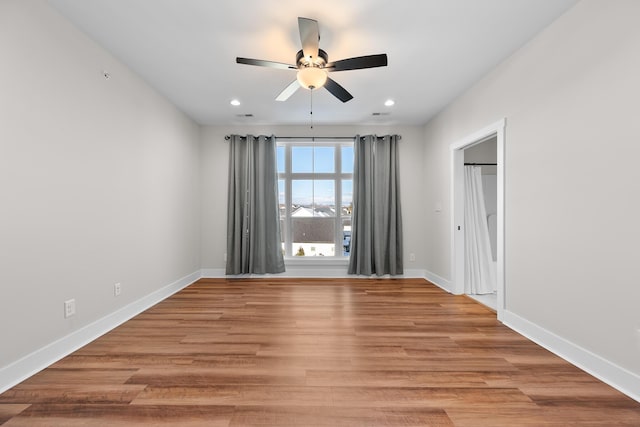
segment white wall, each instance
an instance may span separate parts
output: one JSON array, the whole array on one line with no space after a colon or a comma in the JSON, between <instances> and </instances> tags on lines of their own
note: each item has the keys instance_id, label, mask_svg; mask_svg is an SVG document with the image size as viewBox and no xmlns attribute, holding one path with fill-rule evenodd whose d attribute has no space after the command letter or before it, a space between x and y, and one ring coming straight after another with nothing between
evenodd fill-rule
<instances>
[{"instance_id":1,"label":"white wall","mask_svg":"<svg viewBox=\"0 0 640 427\"><path fill-rule=\"evenodd\" d=\"M595 365L608 366L620 380L629 379L638 397L640 374L640 290L639 286L640 196L640 121L637 116L640 96L640 28L636 22L640 12L640 2L632 0L583 0L458 99L425 127L425 186L427 206L442 200L447 213L427 217L427 270L450 278L449 145L503 117L507 119L505 157L506 309L511 318L529 326L569 349L578 350Z\"/></svg>"},{"instance_id":2,"label":"white wall","mask_svg":"<svg viewBox=\"0 0 640 427\"><path fill-rule=\"evenodd\" d=\"M62 18L43 1L3 0L0 4L0 296L0 371L23 357L193 272L200 271L199 127L151 89L144 82ZM65 320L63 316L63 301L75 297L78 315ZM122 295L114 297L113 284L122 283ZM101 70L109 70L112 79L105 80Z\"/></svg>"},{"instance_id":3,"label":"white wall","mask_svg":"<svg viewBox=\"0 0 640 427\"><path fill-rule=\"evenodd\" d=\"M228 146L224 139L225 134L261 134L283 136L352 136L358 134L399 134L402 138L399 148L400 175L404 238L404 260L405 274L414 270L424 271L425 262L423 217L424 209L422 193L423 170L422 163L423 142L422 129L417 126L393 126L373 125L351 126L314 126L313 133L308 126L255 126L222 127L212 126L203 128L202 164L202 267L218 274L224 274L224 254L226 250L226 216L228 153ZM346 274L346 266L338 268L337 274ZM414 253L417 261L409 262L409 253Z\"/></svg>"}]
</instances>

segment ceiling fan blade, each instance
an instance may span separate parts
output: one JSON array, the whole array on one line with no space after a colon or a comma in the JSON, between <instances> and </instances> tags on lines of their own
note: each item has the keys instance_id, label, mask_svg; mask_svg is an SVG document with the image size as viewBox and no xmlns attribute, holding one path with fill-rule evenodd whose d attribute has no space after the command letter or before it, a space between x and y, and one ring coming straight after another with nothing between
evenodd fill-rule
<instances>
[{"instance_id":1,"label":"ceiling fan blade","mask_svg":"<svg viewBox=\"0 0 640 427\"><path fill-rule=\"evenodd\" d=\"M379 54L375 55L370 55L351 58L328 63L325 67L329 71L342 71L387 66L388 63L386 54Z\"/></svg>"},{"instance_id":2,"label":"ceiling fan blade","mask_svg":"<svg viewBox=\"0 0 640 427\"><path fill-rule=\"evenodd\" d=\"M315 58L318 56L319 46L319 41L320 37L319 32L318 22L315 20L307 18L298 17L298 24L303 53L306 58Z\"/></svg>"},{"instance_id":3,"label":"ceiling fan blade","mask_svg":"<svg viewBox=\"0 0 640 427\"><path fill-rule=\"evenodd\" d=\"M297 79L290 84L280 93L276 99L276 101L285 101L292 95L300 88L300 85Z\"/></svg>"},{"instance_id":4,"label":"ceiling fan blade","mask_svg":"<svg viewBox=\"0 0 640 427\"><path fill-rule=\"evenodd\" d=\"M349 92L331 78L327 78L327 80L324 86L329 92L337 98L344 103L352 99L353 97Z\"/></svg>"},{"instance_id":5,"label":"ceiling fan blade","mask_svg":"<svg viewBox=\"0 0 640 427\"><path fill-rule=\"evenodd\" d=\"M297 70L297 67L293 65L278 62L262 60L246 58L237 57L236 60L237 63L242 64L260 66L281 69L290 69Z\"/></svg>"}]
</instances>

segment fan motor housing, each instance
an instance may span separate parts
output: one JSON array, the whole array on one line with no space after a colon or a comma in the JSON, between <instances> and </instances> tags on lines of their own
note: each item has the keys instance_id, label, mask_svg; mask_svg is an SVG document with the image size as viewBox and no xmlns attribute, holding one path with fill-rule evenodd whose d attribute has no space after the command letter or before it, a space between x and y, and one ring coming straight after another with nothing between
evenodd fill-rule
<instances>
[{"instance_id":1,"label":"fan motor housing","mask_svg":"<svg viewBox=\"0 0 640 427\"><path fill-rule=\"evenodd\" d=\"M312 67L323 68L328 62L328 56L326 52L322 49L318 49L318 56L314 58L312 62L309 62L307 58L304 55L303 51L299 50L296 55L296 64L298 68Z\"/></svg>"}]
</instances>

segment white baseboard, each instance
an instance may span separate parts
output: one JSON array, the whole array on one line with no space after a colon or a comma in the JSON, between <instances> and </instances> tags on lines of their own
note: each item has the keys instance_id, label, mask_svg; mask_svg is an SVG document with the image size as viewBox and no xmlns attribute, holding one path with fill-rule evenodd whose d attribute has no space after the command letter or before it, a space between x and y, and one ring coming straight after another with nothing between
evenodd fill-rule
<instances>
[{"instance_id":1,"label":"white baseboard","mask_svg":"<svg viewBox=\"0 0 640 427\"><path fill-rule=\"evenodd\" d=\"M454 293L453 291L451 282L449 280L445 279L438 275L429 271L424 271L424 275L422 277L449 293Z\"/></svg>"},{"instance_id":2,"label":"white baseboard","mask_svg":"<svg viewBox=\"0 0 640 427\"><path fill-rule=\"evenodd\" d=\"M637 401L640 402L640 376L633 373L557 335L507 310L504 310L502 322L507 326L588 373Z\"/></svg>"},{"instance_id":3,"label":"white baseboard","mask_svg":"<svg viewBox=\"0 0 640 427\"><path fill-rule=\"evenodd\" d=\"M421 269L404 269L404 273L401 277L408 278L419 278L424 279L425 277L425 270Z\"/></svg>"},{"instance_id":4,"label":"white baseboard","mask_svg":"<svg viewBox=\"0 0 640 427\"><path fill-rule=\"evenodd\" d=\"M276 274L256 274L226 275L225 273L225 269L218 269L210 268L201 270L202 272L202 278L304 278L302 277L311 278L325 277L332 278L344 278L349 276L346 273L346 269L331 267L321 267L298 266L296 267L288 267L285 272Z\"/></svg>"},{"instance_id":5,"label":"white baseboard","mask_svg":"<svg viewBox=\"0 0 640 427\"><path fill-rule=\"evenodd\" d=\"M207 268L201 270L201 278L222 278L226 277L225 274L225 269L223 268Z\"/></svg>"},{"instance_id":6,"label":"white baseboard","mask_svg":"<svg viewBox=\"0 0 640 427\"><path fill-rule=\"evenodd\" d=\"M242 278L276 278L280 277L285 278L381 278L425 278L424 270L416 269L405 269L403 275L397 276L392 276L388 275L382 276L360 276L347 274L347 264L343 262L324 262L320 266L318 262L297 262L287 265L285 272L277 274L265 274L263 275L253 274L230 276L225 275L225 269L210 268L201 270L201 278L223 278L227 277Z\"/></svg>"},{"instance_id":7,"label":"white baseboard","mask_svg":"<svg viewBox=\"0 0 640 427\"><path fill-rule=\"evenodd\" d=\"M135 316L198 280L201 276L201 271L196 271L130 304L96 321L77 330L66 336L43 347L0 369L0 394L94 340Z\"/></svg>"}]
</instances>

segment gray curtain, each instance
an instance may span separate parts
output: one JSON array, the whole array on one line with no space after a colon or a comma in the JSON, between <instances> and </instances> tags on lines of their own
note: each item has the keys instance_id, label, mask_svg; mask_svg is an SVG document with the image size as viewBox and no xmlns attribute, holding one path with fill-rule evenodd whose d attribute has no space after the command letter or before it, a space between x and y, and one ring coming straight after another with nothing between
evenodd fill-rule
<instances>
[{"instance_id":1,"label":"gray curtain","mask_svg":"<svg viewBox=\"0 0 640 427\"><path fill-rule=\"evenodd\" d=\"M262 136L256 137L249 135L245 137L232 135L229 142L230 146L228 192L227 239L227 255L226 274L231 275L251 273L259 274L284 272L285 268L281 245L277 180L276 144L275 137Z\"/></svg>"},{"instance_id":2,"label":"gray curtain","mask_svg":"<svg viewBox=\"0 0 640 427\"><path fill-rule=\"evenodd\" d=\"M398 135L379 137L370 135L368 136L356 136L354 143L354 169L352 227L351 246L348 273L364 275L403 275L402 230L402 222L399 189L397 144L400 139Z\"/></svg>"}]
</instances>

